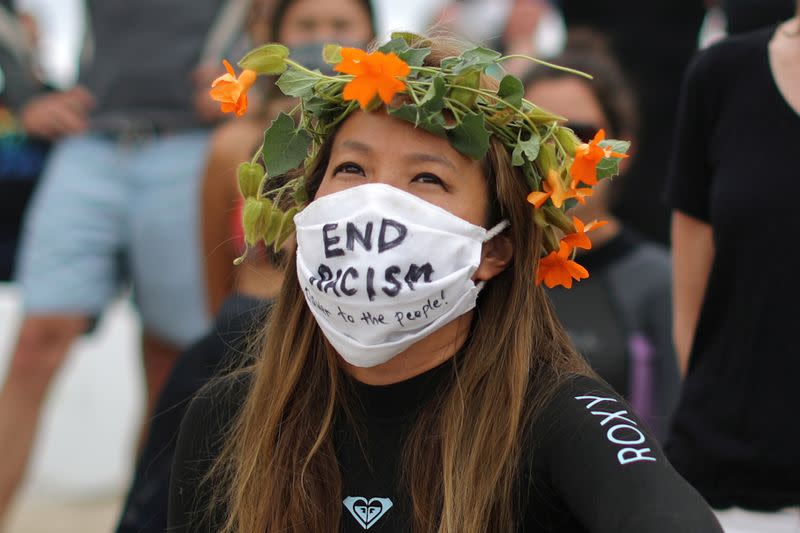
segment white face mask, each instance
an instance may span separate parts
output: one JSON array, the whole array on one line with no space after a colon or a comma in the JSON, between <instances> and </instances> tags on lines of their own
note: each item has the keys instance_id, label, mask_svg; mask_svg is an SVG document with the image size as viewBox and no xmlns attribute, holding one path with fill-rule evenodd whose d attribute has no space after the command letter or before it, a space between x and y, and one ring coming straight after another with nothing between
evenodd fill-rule
<instances>
[{"instance_id":1,"label":"white face mask","mask_svg":"<svg viewBox=\"0 0 800 533\"><path fill-rule=\"evenodd\" d=\"M481 261L482 244L497 235L509 224L505 221L487 231L409 193L385 184L365 184L325 196L314 201L295 217L297 245L297 275L308 305L327 339L342 357L353 366L370 367L384 363L416 342L475 307L483 283L475 284L471 279Z\"/></svg>"}]
</instances>

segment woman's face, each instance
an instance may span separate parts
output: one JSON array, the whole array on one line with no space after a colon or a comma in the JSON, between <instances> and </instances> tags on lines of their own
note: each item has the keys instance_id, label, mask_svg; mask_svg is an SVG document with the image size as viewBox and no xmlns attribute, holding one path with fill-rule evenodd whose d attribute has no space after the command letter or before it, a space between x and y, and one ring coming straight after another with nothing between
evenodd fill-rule
<instances>
[{"instance_id":1,"label":"woman's face","mask_svg":"<svg viewBox=\"0 0 800 533\"><path fill-rule=\"evenodd\" d=\"M480 163L460 154L445 140L415 127L410 123L391 116L381 110L374 112L355 111L341 126L333 142L330 160L316 197L322 196L367 183L383 183L401 189L442 208L475 225L486 226L488 214L488 186Z\"/></svg>"},{"instance_id":2,"label":"woman's face","mask_svg":"<svg viewBox=\"0 0 800 533\"><path fill-rule=\"evenodd\" d=\"M355 0L297 0L289 6L280 25L278 38L281 42L290 47L316 42L364 43L373 38L371 23L369 15L365 10L362 2Z\"/></svg>"}]
</instances>

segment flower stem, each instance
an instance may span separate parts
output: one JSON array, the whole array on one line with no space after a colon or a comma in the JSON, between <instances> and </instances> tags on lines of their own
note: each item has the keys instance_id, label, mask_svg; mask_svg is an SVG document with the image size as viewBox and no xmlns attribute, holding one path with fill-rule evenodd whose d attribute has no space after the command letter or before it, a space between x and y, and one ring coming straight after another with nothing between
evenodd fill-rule
<instances>
[{"instance_id":1,"label":"flower stem","mask_svg":"<svg viewBox=\"0 0 800 533\"><path fill-rule=\"evenodd\" d=\"M503 56L497 60L498 63L504 61L512 59L525 59L554 69L573 74L592 80L594 78L590 74L574 69L554 64L540 59L525 55L519 54L513 54L511 55Z\"/></svg>"}]
</instances>

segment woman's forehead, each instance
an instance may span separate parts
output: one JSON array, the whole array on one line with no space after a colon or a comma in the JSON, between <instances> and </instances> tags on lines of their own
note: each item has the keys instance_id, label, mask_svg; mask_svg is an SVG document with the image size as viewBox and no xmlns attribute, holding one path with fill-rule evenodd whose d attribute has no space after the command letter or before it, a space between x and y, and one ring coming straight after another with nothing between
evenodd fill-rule
<instances>
[{"instance_id":1,"label":"woman's forehead","mask_svg":"<svg viewBox=\"0 0 800 533\"><path fill-rule=\"evenodd\" d=\"M436 136L408 122L389 115L382 110L371 112L356 111L346 120L336 134L333 146L333 151L356 148L375 153L375 155L392 157L406 155L410 153L434 155L446 159L455 167L470 167L479 163L465 156L453 148L447 140Z\"/></svg>"}]
</instances>

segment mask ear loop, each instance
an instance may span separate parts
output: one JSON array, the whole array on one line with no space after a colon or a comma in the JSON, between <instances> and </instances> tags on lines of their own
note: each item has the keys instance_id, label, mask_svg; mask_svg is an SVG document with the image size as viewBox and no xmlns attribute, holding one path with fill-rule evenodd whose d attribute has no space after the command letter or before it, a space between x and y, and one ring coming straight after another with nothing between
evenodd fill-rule
<instances>
[{"instance_id":1,"label":"mask ear loop","mask_svg":"<svg viewBox=\"0 0 800 533\"><path fill-rule=\"evenodd\" d=\"M498 235L503 231L510 226L510 222L507 220L503 220L491 229L487 231L486 235L483 242L487 242L489 241Z\"/></svg>"},{"instance_id":2,"label":"mask ear loop","mask_svg":"<svg viewBox=\"0 0 800 533\"><path fill-rule=\"evenodd\" d=\"M510 222L507 220L503 220L491 229L487 231L486 235L484 239L484 243L489 241L498 235L503 231L510 226ZM475 284L475 286L479 292L483 289L486 283L485 281L481 281Z\"/></svg>"}]
</instances>

